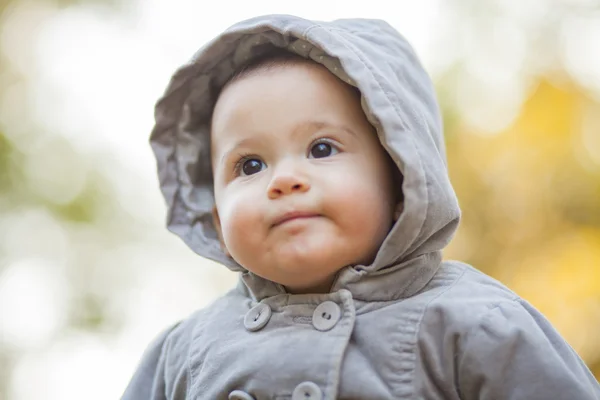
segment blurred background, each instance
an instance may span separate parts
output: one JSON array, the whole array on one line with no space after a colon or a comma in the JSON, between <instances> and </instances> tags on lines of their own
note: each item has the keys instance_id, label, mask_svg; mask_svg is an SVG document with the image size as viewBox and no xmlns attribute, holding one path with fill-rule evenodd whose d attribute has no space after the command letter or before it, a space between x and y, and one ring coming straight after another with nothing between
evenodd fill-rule
<instances>
[{"instance_id":1,"label":"blurred background","mask_svg":"<svg viewBox=\"0 0 600 400\"><path fill-rule=\"evenodd\" d=\"M264 13L290 13L323 20L357 16L387 19L412 42L437 86L445 119L450 172L464 212L461 229L444 256L468 262L499 279L542 310L600 378L600 63L600 0L433 0L391 2L376 0L361 2L307 0L299 2L224 0L210 4L192 0L0 0L0 400L59 399L100 399L119 398L147 344L161 329L212 301L231 286L237 277L223 268L197 257L164 228L165 210L155 174L155 165L147 139L153 123L153 105L164 89L172 72L210 38L240 19Z\"/></svg>"}]
</instances>

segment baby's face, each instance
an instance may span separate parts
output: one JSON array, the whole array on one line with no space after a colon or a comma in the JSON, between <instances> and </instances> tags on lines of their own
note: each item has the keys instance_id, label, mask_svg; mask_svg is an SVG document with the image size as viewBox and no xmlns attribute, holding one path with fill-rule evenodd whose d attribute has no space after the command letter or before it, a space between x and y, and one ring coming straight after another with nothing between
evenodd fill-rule
<instances>
[{"instance_id":1,"label":"baby's face","mask_svg":"<svg viewBox=\"0 0 600 400\"><path fill-rule=\"evenodd\" d=\"M216 206L216 224L221 233L223 247L240 265L260 276L283 285L292 293L328 291L337 271L346 266L371 263L391 227L395 205L392 175L387 156L361 109L359 97L347 86L318 64L301 62L251 74L233 82L221 93L213 114L211 138Z\"/></svg>"}]
</instances>

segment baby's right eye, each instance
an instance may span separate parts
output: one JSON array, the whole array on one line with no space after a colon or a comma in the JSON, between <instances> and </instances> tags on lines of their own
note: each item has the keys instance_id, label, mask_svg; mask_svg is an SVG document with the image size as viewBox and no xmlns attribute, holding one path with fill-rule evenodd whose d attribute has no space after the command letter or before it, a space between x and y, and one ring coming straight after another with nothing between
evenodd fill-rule
<instances>
[{"instance_id":1,"label":"baby's right eye","mask_svg":"<svg viewBox=\"0 0 600 400\"><path fill-rule=\"evenodd\" d=\"M266 167L265 163L258 159L254 158L250 159L241 160L240 176L247 176L255 174L261 171Z\"/></svg>"}]
</instances>

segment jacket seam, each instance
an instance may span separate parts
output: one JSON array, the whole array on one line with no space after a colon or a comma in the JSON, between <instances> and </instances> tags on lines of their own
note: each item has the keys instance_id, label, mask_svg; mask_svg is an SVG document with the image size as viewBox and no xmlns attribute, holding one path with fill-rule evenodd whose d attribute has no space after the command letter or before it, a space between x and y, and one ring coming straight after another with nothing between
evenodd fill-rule
<instances>
[{"instance_id":1,"label":"jacket seam","mask_svg":"<svg viewBox=\"0 0 600 400\"><path fill-rule=\"evenodd\" d=\"M161 353L159 363L161 358L165 366L168 360L169 352L169 347L174 344L174 340L173 334L176 329L181 325L182 321L178 321L170 326L167 330L166 335L163 342L161 346ZM164 395L166 399L170 395L167 393L168 385L168 379L165 372L164 370L162 379L164 384Z\"/></svg>"},{"instance_id":2,"label":"jacket seam","mask_svg":"<svg viewBox=\"0 0 600 400\"><path fill-rule=\"evenodd\" d=\"M427 302L420 317L418 321L417 326L415 333L415 339L414 343L415 353L416 357L421 358L420 353L417 349L417 344L418 340L421 330L422 326L422 322L426 314L432 303L439 299L442 296L455 287L467 273L468 269L463 267L463 270L459 276L455 278L454 282L442 290ZM411 378L413 393L416 392L414 377L415 369L414 367L411 371Z\"/></svg>"},{"instance_id":3,"label":"jacket seam","mask_svg":"<svg viewBox=\"0 0 600 400\"><path fill-rule=\"evenodd\" d=\"M487 324L491 317L493 312L498 309L504 304L509 304L512 306L523 307L520 303L520 299L518 296L509 300L500 300L496 302L489 305L484 315L478 321L471 324L466 331L467 338L464 345L464 351L460 355L458 364L459 368L463 363L464 358L467 352L467 348L472 341L477 339L479 336L483 334L483 330L476 330L477 327ZM459 375L457 390L461 391L460 390L461 383L461 379ZM475 331L472 337L470 339L469 337L473 332Z\"/></svg>"},{"instance_id":4,"label":"jacket seam","mask_svg":"<svg viewBox=\"0 0 600 400\"><path fill-rule=\"evenodd\" d=\"M199 328L198 325L202 323L202 321L209 318L204 311L205 309L195 313L191 319L194 322L191 327L191 331L189 335L189 342L186 359L188 380L186 387L186 397L190 397L192 392L193 377L192 370L192 353L194 349L196 344L196 340L199 340L199 336L198 332ZM201 314L204 318L198 318ZM204 360L201 360L200 363L203 364Z\"/></svg>"}]
</instances>

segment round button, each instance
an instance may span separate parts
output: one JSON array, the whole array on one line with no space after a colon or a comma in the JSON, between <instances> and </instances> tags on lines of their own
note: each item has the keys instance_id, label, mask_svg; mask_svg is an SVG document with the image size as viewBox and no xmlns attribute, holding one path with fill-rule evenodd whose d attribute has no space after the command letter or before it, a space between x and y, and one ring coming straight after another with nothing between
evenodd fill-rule
<instances>
[{"instance_id":1,"label":"round button","mask_svg":"<svg viewBox=\"0 0 600 400\"><path fill-rule=\"evenodd\" d=\"M234 390L229 394L228 399L229 400L255 400L255 398L251 395L246 392L239 390Z\"/></svg>"},{"instance_id":2,"label":"round button","mask_svg":"<svg viewBox=\"0 0 600 400\"><path fill-rule=\"evenodd\" d=\"M266 325L269 320L271 316L271 309L269 305L262 303L260 303L249 310L246 314L244 320L244 325L247 330L252 331L256 331L262 329Z\"/></svg>"},{"instance_id":3,"label":"round button","mask_svg":"<svg viewBox=\"0 0 600 400\"><path fill-rule=\"evenodd\" d=\"M292 400L322 400L323 397L320 389L315 383L311 382L302 382L295 388L292 394Z\"/></svg>"},{"instance_id":4,"label":"round button","mask_svg":"<svg viewBox=\"0 0 600 400\"><path fill-rule=\"evenodd\" d=\"M312 323L315 328L320 331L326 331L332 329L336 324L339 320L341 316L341 311L339 306L334 302L330 301L326 301L317 306L313 313Z\"/></svg>"}]
</instances>

